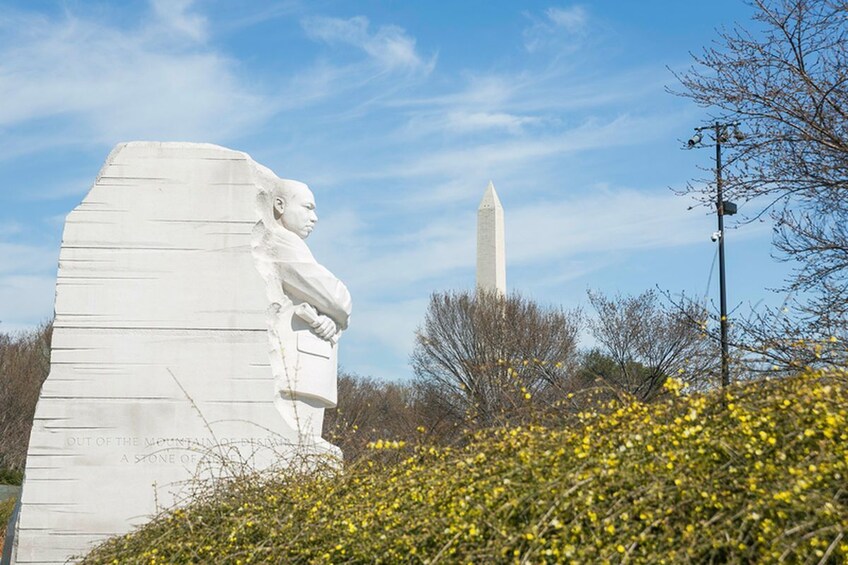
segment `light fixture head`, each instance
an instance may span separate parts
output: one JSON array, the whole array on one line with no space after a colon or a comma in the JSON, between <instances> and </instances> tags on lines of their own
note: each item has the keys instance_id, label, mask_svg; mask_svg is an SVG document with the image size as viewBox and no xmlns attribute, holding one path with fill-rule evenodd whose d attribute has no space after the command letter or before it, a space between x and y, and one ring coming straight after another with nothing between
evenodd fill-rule
<instances>
[{"instance_id":1,"label":"light fixture head","mask_svg":"<svg viewBox=\"0 0 848 565\"><path fill-rule=\"evenodd\" d=\"M701 142L702 138L702 135L700 131L698 131L688 140L687 144L688 148L692 148Z\"/></svg>"}]
</instances>

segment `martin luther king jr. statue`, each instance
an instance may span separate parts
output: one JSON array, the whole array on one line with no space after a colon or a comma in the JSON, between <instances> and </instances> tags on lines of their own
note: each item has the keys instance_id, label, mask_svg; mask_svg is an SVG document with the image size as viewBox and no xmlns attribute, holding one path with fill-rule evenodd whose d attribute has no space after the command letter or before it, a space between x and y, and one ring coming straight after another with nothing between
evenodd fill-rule
<instances>
[{"instance_id":1,"label":"martin luther king jr. statue","mask_svg":"<svg viewBox=\"0 0 848 565\"><path fill-rule=\"evenodd\" d=\"M286 422L299 433L302 440L320 443L324 408L335 407L337 399L337 345L340 334L347 328L351 311L351 297L345 285L326 268L316 261L305 242L317 222L315 199L307 185L297 181L280 179L268 169L260 170L259 210L261 219L254 228L252 246L257 267L265 282L269 301L268 318L271 364L275 385L275 404Z\"/></svg>"}]
</instances>

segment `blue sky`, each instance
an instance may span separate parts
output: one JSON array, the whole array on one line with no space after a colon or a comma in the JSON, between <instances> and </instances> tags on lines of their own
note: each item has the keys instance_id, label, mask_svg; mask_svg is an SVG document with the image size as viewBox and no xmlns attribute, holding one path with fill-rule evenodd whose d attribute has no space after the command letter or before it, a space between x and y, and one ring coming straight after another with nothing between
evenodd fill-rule
<instances>
[{"instance_id":1,"label":"blue sky","mask_svg":"<svg viewBox=\"0 0 848 565\"><path fill-rule=\"evenodd\" d=\"M687 68L690 55L715 39L715 28L749 20L750 8L741 1L682 2L678 0L598 1L575 3L486 1L450 2L268 2L163 0L113 2L0 1L0 332L26 329L51 316L63 217L81 201L113 145L126 140L206 141L245 151L282 177L308 182L316 196L320 221L309 242L317 258L347 283L355 299L351 329L341 343L341 364L350 371L382 378L409 378L408 356L431 291L473 288L476 209L488 181L493 180L506 211L507 286L541 302L574 307L585 303L586 289L634 294L653 287L703 297L715 253L714 214L671 192L711 165L712 150L684 151L680 145L710 113L664 91L676 83L671 71ZM781 301L766 289L779 286L788 268L770 258L770 225L759 223L739 227L727 235L729 301L732 306ZM714 274L709 296L718 295Z\"/></svg>"}]
</instances>

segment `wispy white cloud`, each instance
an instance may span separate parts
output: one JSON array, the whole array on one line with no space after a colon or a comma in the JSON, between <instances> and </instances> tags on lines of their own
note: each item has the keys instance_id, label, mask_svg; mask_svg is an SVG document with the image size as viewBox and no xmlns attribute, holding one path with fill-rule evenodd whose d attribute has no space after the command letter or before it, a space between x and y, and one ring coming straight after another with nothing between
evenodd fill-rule
<instances>
[{"instance_id":1,"label":"wispy white cloud","mask_svg":"<svg viewBox=\"0 0 848 565\"><path fill-rule=\"evenodd\" d=\"M26 273L26 274L51 272L55 273L57 262L58 249L38 247L31 245L15 244L0 242L0 274L19 273Z\"/></svg>"},{"instance_id":2,"label":"wispy white cloud","mask_svg":"<svg viewBox=\"0 0 848 565\"><path fill-rule=\"evenodd\" d=\"M545 262L557 258L678 246L702 240L704 234L692 228L696 220L686 209L690 202L668 190L640 191L625 189L610 189L603 186L598 186L578 197L560 200L537 202L512 209L506 217L511 263L526 264Z\"/></svg>"},{"instance_id":3,"label":"wispy white cloud","mask_svg":"<svg viewBox=\"0 0 848 565\"><path fill-rule=\"evenodd\" d=\"M0 222L0 237L18 234L23 231L23 227L21 223L16 221L8 221L4 222Z\"/></svg>"},{"instance_id":4,"label":"wispy white cloud","mask_svg":"<svg viewBox=\"0 0 848 565\"><path fill-rule=\"evenodd\" d=\"M429 72L435 64L435 57L426 60L416 51L416 40L405 32L403 28L393 25L380 26L373 33L369 30L370 24L366 17L358 16L347 19L315 16L302 19L301 24L308 37L333 45L340 44L353 46L365 52L374 62L387 71L417 71Z\"/></svg>"},{"instance_id":5,"label":"wispy white cloud","mask_svg":"<svg viewBox=\"0 0 848 565\"><path fill-rule=\"evenodd\" d=\"M526 14L532 23L524 29L524 44L527 51L532 53L545 48L553 47L573 49L577 47L587 31L589 23L589 13L581 6L576 5L568 7L551 7L545 10L543 15Z\"/></svg>"},{"instance_id":6,"label":"wispy white cloud","mask_svg":"<svg viewBox=\"0 0 848 565\"><path fill-rule=\"evenodd\" d=\"M200 42L206 35L205 19L190 12L190 2L157 1L153 5L154 16L131 30L70 14L57 18L20 14L0 20L0 59L3 63L0 73L0 127L20 129L14 137L0 136L0 144L12 150L36 150L52 144L88 142L107 143L136 138L219 140L238 134L273 111L273 103L269 98L246 87L237 74L235 62L211 49L186 46L185 38ZM42 120L54 120L49 131L23 126Z\"/></svg>"},{"instance_id":7,"label":"wispy white cloud","mask_svg":"<svg viewBox=\"0 0 848 565\"><path fill-rule=\"evenodd\" d=\"M273 20L279 20L300 14L311 4L302 0L276 0L272 3L232 3L234 9L224 15L216 9L216 14L222 15L215 23L215 29L231 33Z\"/></svg>"},{"instance_id":8,"label":"wispy white cloud","mask_svg":"<svg viewBox=\"0 0 848 565\"><path fill-rule=\"evenodd\" d=\"M475 211L471 209L462 212L407 219L402 213L390 218L377 230L358 219L353 211L338 213L327 219L325 227L321 227L322 220L308 243L318 259L346 281L348 285L357 290L359 296L379 300L390 295L401 294L421 283L464 268L473 263L475 239Z\"/></svg>"},{"instance_id":9,"label":"wispy white cloud","mask_svg":"<svg viewBox=\"0 0 848 565\"><path fill-rule=\"evenodd\" d=\"M53 306L56 280L54 276L36 275L0 275L0 332L9 333L29 329L44 321L51 319L53 314Z\"/></svg>"},{"instance_id":10,"label":"wispy white cloud","mask_svg":"<svg viewBox=\"0 0 848 565\"><path fill-rule=\"evenodd\" d=\"M514 134L518 134L524 131L526 127L540 123L542 119L535 116L525 116L513 114L506 112L488 112L456 110L441 114L423 114L413 117L406 126L420 135L436 132L443 133L447 132L460 134L487 131L504 131Z\"/></svg>"},{"instance_id":11,"label":"wispy white cloud","mask_svg":"<svg viewBox=\"0 0 848 565\"><path fill-rule=\"evenodd\" d=\"M449 113L446 126L448 129L461 132L494 129L505 129L515 133L522 131L525 126L539 122L541 118L530 116L523 116L502 112L474 112L470 113L458 112Z\"/></svg>"},{"instance_id":12,"label":"wispy white cloud","mask_svg":"<svg viewBox=\"0 0 848 565\"><path fill-rule=\"evenodd\" d=\"M687 246L706 241L713 229L714 218L700 211L687 209L694 201L675 194L668 189L638 190L623 188L611 188L599 185L577 197L554 201L544 201L514 208L506 217L510 261L515 264L540 264L556 259L639 251ZM750 225L734 232L734 240L762 237L769 229L764 225Z\"/></svg>"},{"instance_id":13,"label":"wispy white cloud","mask_svg":"<svg viewBox=\"0 0 848 565\"><path fill-rule=\"evenodd\" d=\"M556 288L572 281L583 279L613 263L613 258L609 255L592 254L587 257L577 257L556 258L554 264L559 267L544 275L542 270L531 267L527 270L532 271L533 281L533 286L539 289ZM515 268L510 272L515 273ZM579 296L577 302L581 301Z\"/></svg>"},{"instance_id":14,"label":"wispy white cloud","mask_svg":"<svg viewBox=\"0 0 848 565\"><path fill-rule=\"evenodd\" d=\"M609 120L590 119L575 127L558 132L540 133L531 137L510 138L475 144L467 147L453 147L449 149L418 153L415 157L386 167L379 171L363 173L363 178L455 177L470 174L487 178L499 174L507 174L516 169L524 169L535 161L554 156L595 148L620 146L648 140L671 128L671 123L676 121L674 116L631 116L624 114ZM429 191L427 197L440 201L443 196L436 191ZM475 186L469 190L478 190ZM454 197L459 195L453 191Z\"/></svg>"},{"instance_id":15,"label":"wispy white cloud","mask_svg":"<svg viewBox=\"0 0 848 565\"><path fill-rule=\"evenodd\" d=\"M609 110L603 105L612 103L612 98L597 104L602 105L597 114L581 112L579 123L569 114L543 100L534 100L531 91L522 103L539 109L537 115L503 111L480 112L466 111L465 100L450 103L442 99L434 101L431 107L415 104L409 112L410 117L401 127L378 138L378 143L391 147L392 158L380 161L378 166L349 163L342 169L328 164L316 173L324 185L349 186L352 181L362 184L391 182L404 197L395 203L399 208L439 206L477 198L489 179L498 183L511 179L538 178L541 166L553 165L557 159L589 150L603 150L672 139L680 132L690 115L677 109L648 110L632 115ZM610 96L633 91L622 78ZM509 111L516 104L504 103Z\"/></svg>"},{"instance_id":16,"label":"wispy white cloud","mask_svg":"<svg viewBox=\"0 0 848 565\"><path fill-rule=\"evenodd\" d=\"M585 9L580 6L572 6L568 8L561 8L551 7L546 10L545 14L555 27L572 34L580 33L585 29L588 19L588 15Z\"/></svg>"},{"instance_id":17,"label":"wispy white cloud","mask_svg":"<svg viewBox=\"0 0 848 565\"><path fill-rule=\"evenodd\" d=\"M339 100L344 102L334 108L333 119L337 121L350 121L369 113L391 106L394 94L414 84L418 85L426 81L435 65L436 56L426 60L417 50L415 40L400 27L391 25L383 26L372 32L367 18L357 17L346 19L317 16L309 16L299 21L309 39L333 46L354 46L358 51L349 49L337 50L327 56L320 56L298 67L278 90L278 108L282 111L292 111L323 103L332 103ZM350 52L363 53L364 57L349 57Z\"/></svg>"},{"instance_id":18,"label":"wispy white cloud","mask_svg":"<svg viewBox=\"0 0 848 565\"><path fill-rule=\"evenodd\" d=\"M152 9L165 29L170 30L198 42L204 41L207 37L208 21L206 17L191 11L195 0L151 0Z\"/></svg>"},{"instance_id":19,"label":"wispy white cloud","mask_svg":"<svg viewBox=\"0 0 848 565\"><path fill-rule=\"evenodd\" d=\"M94 179L93 176L88 178L80 178L67 180L54 184L43 186L38 186L27 183L22 183L22 188L20 192L20 196L21 200L34 201L40 201L61 200L70 197L76 197L80 200L91 188Z\"/></svg>"},{"instance_id":20,"label":"wispy white cloud","mask_svg":"<svg viewBox=\"0 0 848 565\"><path fill-rule=\"evenodd\" d=\"M403 80L389 84L378 79L387 77L385 70L381 67L373 65L370 61L346 65L336 64L323 60L319 60L295 74L283 89L279 101L280 108L289 111L311 106L318 103L337 100L345 100L347 105L337 111L334 115L337 119L361 116L359 109L368 104L368 91L377 87L385 94L405 84Z\"/></svg>"},{"instance_id":21,"label":"wispy white cloud","mask_svg":"<svg viewBox=\"0 0 848 565\"><path fill-rule=\"evenodd\" d=\"M401 108L408 112L414 121L422 121L453 112L480 113L506 113L518 116L544 117L547 122L554 122L549 118L575 112L585 113L611 107L619 108L639 102L642 107L645 97L656 97L668 82L668 72L663 68L654 67L623 70L615 73L599 72L595 66L582 67L576 64L560 64L540 69L524 69L508 72L465 73L459 85L453 91L427 96L418 94L387 101L386 106Z\"/></svg>"},{"instance_id":22,"label":"wispy white cloud","mask_svg":"<svg viewBox=\"0 0 848 565\"><path fill-rule=\"evenodd\" d=\"M50 247L0 242L0 332L12 332L29 328L52 317L58 249ZM19 232L15 231L10 235L15 236Z\"/></svg>"},{"instance_id":23,"label":"wispy white cloud","mask_svg":"<svg viewBox=\"0 0 848 565\"><path fill-rule=\"evenodd\" d=\"M468 268L474 264L475 243L474 214L466 216L466 221L456 225L450 234L443 234L430 240L396 246L384 251L372 250L367 259L359 264L359 269L353 273L353 283L363 289L368 289L371 293L401 288L433 280L455 271Z\"/></svg>"},{"instance_id":24,"label":"wispy white cloud","mask_svg":"<svg viewBox=\"0 0 848 565\"><path fill-rule=\"evenodd\" d=\"M515 99L519 92L527 86L528 82L538 82L538 73L519 72L515 73L476 72L464 74L460 87L448 92L426 96L419 93L402 99L389 101L388 106L415 108L461 107L466 108L498 108Z\"/></svg>"},{"instance_id":25,"label":"wispy white cloud","mask_svg":"<svg viewBox=\"0 0 848 565\"><path fill-rule=\"evenodd\" d=\"M386 350L405 361L414 344L414 332L425 312L428 296L425 295L414 299L394 301L382 304L376 303L370 305L356 316L356 324L361 325L361 329L358 333L357 339L366 346L363 352L365 357L376 349Z\"/></svg>"}]
</instances>

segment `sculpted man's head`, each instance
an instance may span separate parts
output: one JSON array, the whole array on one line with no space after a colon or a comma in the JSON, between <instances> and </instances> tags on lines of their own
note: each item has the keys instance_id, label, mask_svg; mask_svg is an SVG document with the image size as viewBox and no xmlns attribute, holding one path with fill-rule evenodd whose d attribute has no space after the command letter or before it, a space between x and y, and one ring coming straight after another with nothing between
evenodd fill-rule
<instances>
[{"instance_id":1,"label":"sculpted man's head","mask_svg":"<svg viewBox=\"0 0 848 565\"><path fill-rule=\"evenodd\" d=\"M273 198L274 219L286 229L296 234L302 239L306 239L313 229L318 220L314 196L306 184L291 180L280 180L274 185Z\"/></svg>"}]
</instances>

